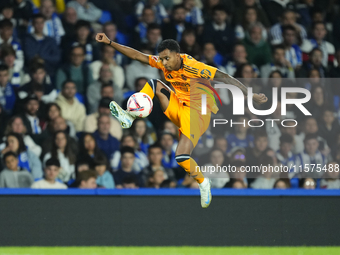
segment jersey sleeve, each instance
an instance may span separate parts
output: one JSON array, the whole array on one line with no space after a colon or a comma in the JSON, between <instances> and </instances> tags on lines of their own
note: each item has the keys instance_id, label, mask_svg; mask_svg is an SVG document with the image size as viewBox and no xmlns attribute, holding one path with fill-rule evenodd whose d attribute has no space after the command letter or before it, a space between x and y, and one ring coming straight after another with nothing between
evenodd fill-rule
<instances>
[{"instance_id":1,"label":"jersey sleeve","mask_svg":"<svg viewBox=\"0 0 340 255\"><path fill-rule=\"evenodd\" d=\"M158 69L162 69L162 65L161 64L158 60L159 60L158 56L153 55L149 55L149 64L150 66Z\"/></svg>"}]
</instances>

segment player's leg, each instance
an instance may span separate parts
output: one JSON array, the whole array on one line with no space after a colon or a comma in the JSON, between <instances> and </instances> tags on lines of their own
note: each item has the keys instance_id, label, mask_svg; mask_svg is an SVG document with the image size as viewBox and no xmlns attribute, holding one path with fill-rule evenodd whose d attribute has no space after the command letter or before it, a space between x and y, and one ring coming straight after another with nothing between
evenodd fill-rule
<instances>
[{"instance_id":1,"label":"player's leg","mask_svg":"<svg viewBox=\"0 0 340 255\"><path fill-rule=\"evenodd\" d=\"M172 90L170 88L160 81L155 79L153 79L148 81L140 92L144 93L148 95L153 99L155 95L157 96L161 105L163 112L168 108L171 91ZM123 129L124 128L130 128L135 118L135 117L131 115L128 111L123 110L116 102L112 101L109 106L110 108L111 113L120 123Z\"/></svg>"}]
</instances>

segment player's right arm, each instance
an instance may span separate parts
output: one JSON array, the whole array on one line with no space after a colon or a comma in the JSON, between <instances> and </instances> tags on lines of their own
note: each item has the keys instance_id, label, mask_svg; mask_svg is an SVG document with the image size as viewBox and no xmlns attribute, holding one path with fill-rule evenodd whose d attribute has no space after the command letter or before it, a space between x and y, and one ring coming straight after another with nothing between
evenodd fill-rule
<instances>
[{"instance_id":1,"label":"player's right arm","mask_svg":"<svg viewBox=\"0 0 340 255\"><path fill-rule=\"evenodd\" d=\"M96 36L96 40L97 42L101 42L109 45L112 47L116 50L120 52L124 55L134 60L137 60L145 64L149 64L149 55L143 53L132 48L116 43L110 40L105 34L106 33L98 33Z\"/></svg>"}]
</instances>

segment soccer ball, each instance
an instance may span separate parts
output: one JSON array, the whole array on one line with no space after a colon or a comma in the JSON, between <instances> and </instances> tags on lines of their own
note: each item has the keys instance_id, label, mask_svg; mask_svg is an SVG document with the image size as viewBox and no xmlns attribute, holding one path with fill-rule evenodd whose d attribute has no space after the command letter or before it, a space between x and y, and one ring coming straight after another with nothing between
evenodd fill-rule
<instances>
[{"instance_id":1,"label":"soccer ball","mask_svg":"<svg viewBox=\"0 0 340 255\"><path fill-rule=\"evenodd\" d=\"M144 118L148 116L151 112L153 108L153 102L149 95L139 92L134 94L129 98L129 99L127 103L127 111L132 115L136 117Z\"/></svg>"}]
</instances>

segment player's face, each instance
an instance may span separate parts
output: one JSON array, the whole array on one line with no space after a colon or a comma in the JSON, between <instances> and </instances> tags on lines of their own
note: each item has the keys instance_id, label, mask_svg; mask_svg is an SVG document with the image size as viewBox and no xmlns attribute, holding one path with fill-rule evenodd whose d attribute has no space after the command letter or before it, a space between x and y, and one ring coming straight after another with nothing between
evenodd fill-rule
<instances>
[{"instance_id":1,"label":"player's face","mask_svg":"<svg viewBox=\"0 0 340 255\"><path fill-rule=\"evenodd\" d=\"M45 168L45 178L48 180L52 181L56 179L59 173L59 168L56 166L49 166Z\"/></svg>"},{"instance_id":2,"label":"player's face","mask_svg":"<svg viewBox=\"0 0 340 255\"><path fill-rule=\"evenodd\" d=\"M2 71L0 71L0 86L4 86L8 83L9 77L8 71L6 70Z\"/></svg>"},{"instance_id":3,"label":"player's face","mask_svg":"<svg viewBox=\"0 0 340 255\"><path fill-rule=\"evenodd\" d=\"M175 52L171 52L171 51L167 49L159 53L159 59L167 71L171 72L172 71L177 69L175 68L179 68L180 58L180 54Z\"/></svg>"},{"instance_id":4,"label":"player's face","mask_svg":"<svg viewBox=\"0 0 340 255\"><path fill-rule=\"evenodd\" d=\"M13 122L11 126L12 127L12 131L16 133L20 134L24 133L24 127L23 122L21 118L16 118Z\"/></svg>"}]
</instances>

